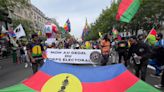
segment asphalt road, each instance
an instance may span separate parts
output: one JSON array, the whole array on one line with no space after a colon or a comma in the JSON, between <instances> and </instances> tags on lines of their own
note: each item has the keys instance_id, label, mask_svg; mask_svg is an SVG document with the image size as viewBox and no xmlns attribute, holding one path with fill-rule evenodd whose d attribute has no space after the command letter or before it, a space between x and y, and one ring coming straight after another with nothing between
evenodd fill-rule
<instances>
[{"instance_id":1,"label":"asphalt road","mask_svg":"<svg viewBox=\"0 0 164 92\"><path fill-rule=\"evenodd\" d=\"M24 65L23 63L21 64L13 64L12 61L11 57L7 58L9 59L0 59L0 66L2 66L2 68L0 70L0 89L3 88L11 86L21 82L22 81L31 76L32 76L32 71L31 67L25 68L24 69ZM146 82L150 84L150 85L154 85L160 83L160 78L158 78L150 77L150 73L151 75L154 71L150 69L148 69L147 77ZM164 92L164 88L161 88L163 89L159 89L163 92Z\"/></svg>"}]
</instances>

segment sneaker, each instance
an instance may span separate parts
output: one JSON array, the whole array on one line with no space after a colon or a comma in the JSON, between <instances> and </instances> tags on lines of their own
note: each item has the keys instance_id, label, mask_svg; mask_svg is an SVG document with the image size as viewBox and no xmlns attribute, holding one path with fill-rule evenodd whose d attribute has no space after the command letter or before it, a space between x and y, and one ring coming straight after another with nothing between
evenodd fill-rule
<instances>
[{"instance_id":1,"label":"sneaker","mask_svg":"<svg viewBox=\"0 0 164 92\"><path fill-rule=\"evenodd\" d=\"M28 66L27 62L26 64L25 62L25 68L29 67Z\"/></svg>"},{"instance_id":2,"label":"sneaker","mask_svg":"<svg viewBox=\"0 0 164 92\"><path fill-rule=\"evenodd\" d=\"M154 85L155 87L160 89L160 88L164 87L164 85L158 84L159 85Z\"/></svg>"}]
</instances>

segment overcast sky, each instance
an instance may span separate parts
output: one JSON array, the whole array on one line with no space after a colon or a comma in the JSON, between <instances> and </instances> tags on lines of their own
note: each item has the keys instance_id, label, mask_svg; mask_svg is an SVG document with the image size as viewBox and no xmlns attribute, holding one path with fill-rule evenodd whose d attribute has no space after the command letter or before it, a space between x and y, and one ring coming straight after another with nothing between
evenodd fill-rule
<instances>
[{"instance_id":1,"label":"overcast sky","mask_svg":"<svg viewBox=\"0 0 164 92\"><path fill-rule=\"evenodd\" d=\"M65 23L68 18L70 19L71 27L71 34L75 36L77 38L81 38L81 36L85 23L86 17L87 19L89 24L94 22L98 17L102 11L102 9L106 9L104 8L109 7L112 0L31 0L32 4L33 4L37 7L47 16L52 18L56 18L56 19L60 26L64 26Z\"/></svg>"}]
</instances>

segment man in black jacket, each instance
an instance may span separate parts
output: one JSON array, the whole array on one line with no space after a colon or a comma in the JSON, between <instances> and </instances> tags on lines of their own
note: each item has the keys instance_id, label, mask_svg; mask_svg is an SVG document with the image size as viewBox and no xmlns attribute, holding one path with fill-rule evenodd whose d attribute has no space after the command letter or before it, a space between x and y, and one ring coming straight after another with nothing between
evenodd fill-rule
<instances>
[{"instance_id":1,"label":"man in black jacket","mask_svg":"<svg viewBox=\"0 0 164 92\"><path fill-rule=\"evenodd\" d=\"M123 57L125 64L126 67L127 65L127 55L128 47L128 43L125 39L125 37L122 37L122 40L118 42L118 46L116 50L118 52L119 56L119 63L123 62L121 61Z\"/></svg>"},{"instance_id":2,"label":"man in black jacket","mask_svg":"<svg viewBox=\"0 0 164 92\"><path fill-rule=\"evenodd\" d=\"M137 39L133 37L134 38L130 38L130 41L129 39L131 46L132 47L130 47L128 55L128 59L132 56L135 63L134 62L135 66L135 74L137 77L141 77L142 80L145 81L146 75L147 70L148 60L150 56L150 49L148 45L142 41L137 41ZM141 71L141 75L140 73Z\"/></svg>"}]
</instances>

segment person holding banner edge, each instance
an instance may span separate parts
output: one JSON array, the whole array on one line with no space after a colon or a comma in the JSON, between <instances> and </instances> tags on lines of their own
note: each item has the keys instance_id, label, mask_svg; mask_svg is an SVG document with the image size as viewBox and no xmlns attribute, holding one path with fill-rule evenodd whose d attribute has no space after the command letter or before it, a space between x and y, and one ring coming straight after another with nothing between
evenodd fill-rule
<instances>
[{"instance_id":1,"label":"person holding banner edge","mask_svg":"<svg viewBox=\"0 0 164 92\"><path fill-rule=\"evenodd\" d=\"M101 40L100 45L102 57L101 64L103 66L105 66L108 62L110 50L110 42L108 38L108 34L105 34L103 39Z\"/></svg>"},{"instance_id":2,"label":"person holding banner edge","mask_svg":"<svg viewBox=\"0 0 164 92\"><path fill-rule=\"evenodd\" d=\"M32 64L32 68L34 74L35 73L38 71L39 65L41 67L42 66L44 62L42 57L42 53L44 53L44 48L41 44L41 43L38 38L38 35L37 34L33 34L32 36L32 40L33 39L31 43L30 42L27 48L29 57L30 57L30 60Z\"/></svg>"}]
</instances>

